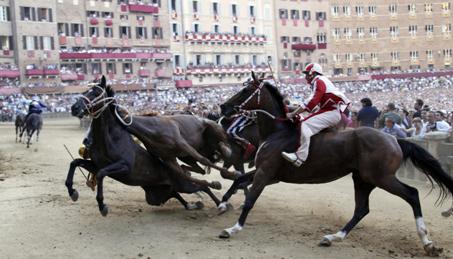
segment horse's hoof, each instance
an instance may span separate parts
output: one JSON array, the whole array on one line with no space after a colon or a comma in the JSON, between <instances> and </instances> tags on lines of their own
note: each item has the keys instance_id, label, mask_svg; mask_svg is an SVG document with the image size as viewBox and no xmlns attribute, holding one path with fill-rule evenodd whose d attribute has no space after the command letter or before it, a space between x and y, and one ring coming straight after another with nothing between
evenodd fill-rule
<instances>
[{"instance_id":1,"label":"horse's hoof","mask_svg":"<svg viewBox=\"0 0 453 259\"><path fill-rule=\"evenodd\" d=\"M332 242L327 238L323 238L319 244L318 245L318 246L327 247L331 246Z\"/></svg>"},{"instance_id":2,"label":"horse's hoof","mask_svg":"<svg viewBox=\"0 0 453 259\"><path fill-rule=\"evenodd\" d=\"M443 248L438 248L433 245L434 244L429 244L424 246L424 249L427 255L428 256L433 257L437 257L443 252Z\"/></svg>"},{"instance_id":3,"label":"horse's hoof","mask_svg":"<svg viewBox=\"0 0 453 259\"><path fill-rule=\"evenodd\" d=\"M219 238L226 239L230 238L230 234L225 230L224 230L220 233Z\"/></svg>"},{"instance_id":4,"label":"horse's hoof","mask_svg":"<svg viewBox=\"0 0 453 259\"><path fill-rule=\"evenodd\" d=\"M198 201L194 203L193 202L189 202L186 207L187 210L200 210L204 208L204 204L200 201Z\"/></svg>"},{"instance_id":5,"label":"horse's hoof","mask_svg":"<svg viewBox=\"0 0 453 259\"><path fill-rule=\"evenodd\" d=\"M217 190L221 190L222 186L220 182L216 181L213 181L210 186L212 188Z\"/></svg>"},{"instance_id":6,"label":"horse's hoof","mask_svg":"<svg viewBox=\"0 0 453 259\"><path fill-rule=\"evenodd\" d=\"M72 194L70 196L72 200L72 201L76 202L78 200L79 196L78 191L76 190L74 190Z\"/></svg>"},{"instance_id":7,"label":"horse's hoof","mask_svg":"<svg viewBox=\"0 0 453 259\"><path fill-rule=\"evenodd\" d=\"M101 215L105 217L107 216L108 212L108 206L106 205L104 205L102 209L100 211Z\"/></svg>"},{"instance_id":8,"label":"horse's hoof","mask_svg":"<svg viewBox=\"0 0 453 259\"><path fill-rule=\"evenodd\" d=\"M219 204L218 209L218 215L224 214L226 212L233 209L233 206L228 202L223 202Z\"/></svg>"},{"instance_id":9,"label":"horse's hoof","mask_svg":"<svg viewBox=\"0 0 453 259\"><path fill-rule=\"evenodd\" d=\"M448 217L452 215L452 209L448 209L450 210L444 211L440 214L444 217Z\"/></svg>"},{"instance_id":10,"label":"horse's hoof","mask_svg":"<svg viewBox=\"0 0 453 259\"><path fill-rule=\"evenodd\" d=\"M203 202L199 201L195 202L195 204L197 209L200 210L204 208L204 206Z\"/></svg>"}]
</instances>

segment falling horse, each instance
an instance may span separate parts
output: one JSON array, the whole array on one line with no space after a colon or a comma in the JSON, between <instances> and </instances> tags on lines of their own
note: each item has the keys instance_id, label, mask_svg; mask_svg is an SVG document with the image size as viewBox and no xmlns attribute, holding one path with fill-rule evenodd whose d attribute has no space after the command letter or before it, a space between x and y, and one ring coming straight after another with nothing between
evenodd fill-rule
<instances>
[{"instance_id":1,"label":"falling horse","mask_svg":"<svg viewBox=\"0 0 453 259\"><path fill-rule=\"evenodd\" d=\"M416 230L428 255L435 256L442 252L442 249L436 248L429 239L427 229L424 223L417 189L399 181L395 175L398 168L409 158L430 180L434 180L439 185L441 198L445 198L453 192L453 179L442 168L436 159L420 146L404 140L400 140L371 128L359 128L355 130L337 132L327 131L312 137L309 157L301 167L296 167L282 158L281 151L294 152L297 147L298 139L298 128L286 118L286 109L281 95L277 89L269 83L255 79L221 106L223 116L229 116L242 110L259 110L258 117L259 132L262 143L258 150L256 157L256 172L247 174L236 179L232 188L243 182L252 184L246 197L245 203L238 221L233 227L223 230L219 237L227 238L243 229L248 214L266 186L280 181L290 183L308 183L313 184L330 182L352 173L354 183L356 207L352 219L337 233L324 236L320 244L324 246L330 246L333 241L342 241L363 217L369 213L369 196L373 189L379 187L405 200L412 207L416 222ZM219 208L224 208L228 197L224 197Z\"/></svg>"},{"instance_id":2,"label":"falling horse","mask_svg":"<svg viewBox=\"0 0 453 259\"><path fill-rule=\"evenodd\" d=\"M71 162L66 181L68 192L73 201L78 200L78 193L73 187L73 180L75 168L80 166L96 175L97 189L96 198L100 212L105 217L108 213L108 206L104 204L103 189L103 183L104 177L108 176L127 185L140 186L145 190L146 200L150 205L162 205L169 199L173 197L179 200L186 209L198 209L202 207L202 203L187 203L179 193L193 193L202 191L208 194L217 205L219 201L208 187L195 184L180 177L158 158L149 154L144 148L134 142L133 138L125 128L122 118L118 114L113 91L110 86L106 86L106 79L102 77L101 82L83 94L71 108L72 115L81 118L87 115L93 116L92 127L92 143L88 150L91 160L77 159Z\"/></svg>"},{"instance_id":3,"label":"falling horse","mask_svg":"<svg viewBox=\"0 0 453 259\"><path fill-rule=\"evenodd\" d=\"M25 114L20 113L20 114L17 115L15 120L15 124L16 142L20 141L19 142L22 140L19 137L19 136L23 129L25 122Z\"/></svg>"},{"instance_id":4,"label":"falling horse","mask_svg":"<svg viewBox=\"0 0 453 259\"><path fill-rule=\"evenodd\" d=\"M38 143L39 139L39 134L42 128L43 121L41 115L36 113L29 114L24 124L24 126L20 134L19 138L21 141L24 132L26 133L27 139L27 148L29 148L32 136L36 131L36 140Z\"/></svg>"}]
</instances>

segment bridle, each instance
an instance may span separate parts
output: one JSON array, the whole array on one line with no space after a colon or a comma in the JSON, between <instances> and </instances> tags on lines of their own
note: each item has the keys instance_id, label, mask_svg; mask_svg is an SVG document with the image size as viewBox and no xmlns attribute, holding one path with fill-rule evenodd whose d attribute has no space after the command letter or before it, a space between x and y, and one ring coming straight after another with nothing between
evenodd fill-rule
<instances>
[{"instance_id":1,"label":"bridle","mask_svg":"<svg viewBox=\"0 0 453 259\"><path fill-rule=\"evenodd\" d=\"M264 81L262 81L256 88L254 92L245 100L238 106L236 107L240 110L244 110L242 109L255 95L259 95L257 97L257 104L260 105L261 93L261 91L264 85Z\"/></svg>"},{"instance_id":2,"label":"bridle","mask_svg":"<svg viewBox=\"0 0 453 259\"><path fill-rule=\"evenodd\" d=\"M133 118L128 110L127 114L129 115L125 116L130 118L129 122L127 122L122 118L118 112L118 108L123 108L121 109L127 110L125 107L115 103L116 99L112 97L107 96L107 91L102 87L95 83L87 85L93 88L97 88L101 90L101 94L96 97L92 100L81 94L81 98L85 100L84 104L85 108L88 112L89 116L95 119L99 118L102 113L107 109L109 105L113 103L115 106L114 112L116 116L121 123L126 126L130 126L132 124ZM95 107L99 105L100 103L102 106L100 109L94 110Z\"/></svg>"}]
</instances>

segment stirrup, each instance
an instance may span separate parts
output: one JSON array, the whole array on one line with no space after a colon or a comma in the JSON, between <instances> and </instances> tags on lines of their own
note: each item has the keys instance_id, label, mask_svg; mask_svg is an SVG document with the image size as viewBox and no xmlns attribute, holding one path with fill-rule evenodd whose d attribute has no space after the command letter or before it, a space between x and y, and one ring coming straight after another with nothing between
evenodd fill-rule
<instances>
[{"instance_id":1,"label":"stirrup","mask_svg":"<svg viewBox=\"0 0 453 259\"><path fill-rule=\"evenodd\" d=\"M293 153L290 153L282 152L281 154L285 160L286 160L292 163L294 166L299 167L304 163L304 161L298 158L296 154L293 155L296 156L296 159L295 159L292 158L288 155Z\"/></svg>"}]
</instances>

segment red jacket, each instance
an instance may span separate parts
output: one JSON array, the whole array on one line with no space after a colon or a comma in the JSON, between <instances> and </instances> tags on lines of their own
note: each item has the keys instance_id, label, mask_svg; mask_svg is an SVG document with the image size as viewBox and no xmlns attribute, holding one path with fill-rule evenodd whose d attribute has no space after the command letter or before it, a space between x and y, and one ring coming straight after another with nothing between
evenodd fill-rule
<instances>
[{"instance_id":1,"label":"red jacket","mask_svg":"<svg viewBox=\"0 0 453 259\"><path fill-rule=\"evenodd\" d=\"M337 88L333 84L327 77L323 76L316 76L312 82L312 93L310 97L304 102L304 108L310 112L314 112L315 108L319 107L320 111L328 111L338 109L344 110L340 106L344 105L347 106L350 102L342 92Z\"/></svg>"}]
</instances>

